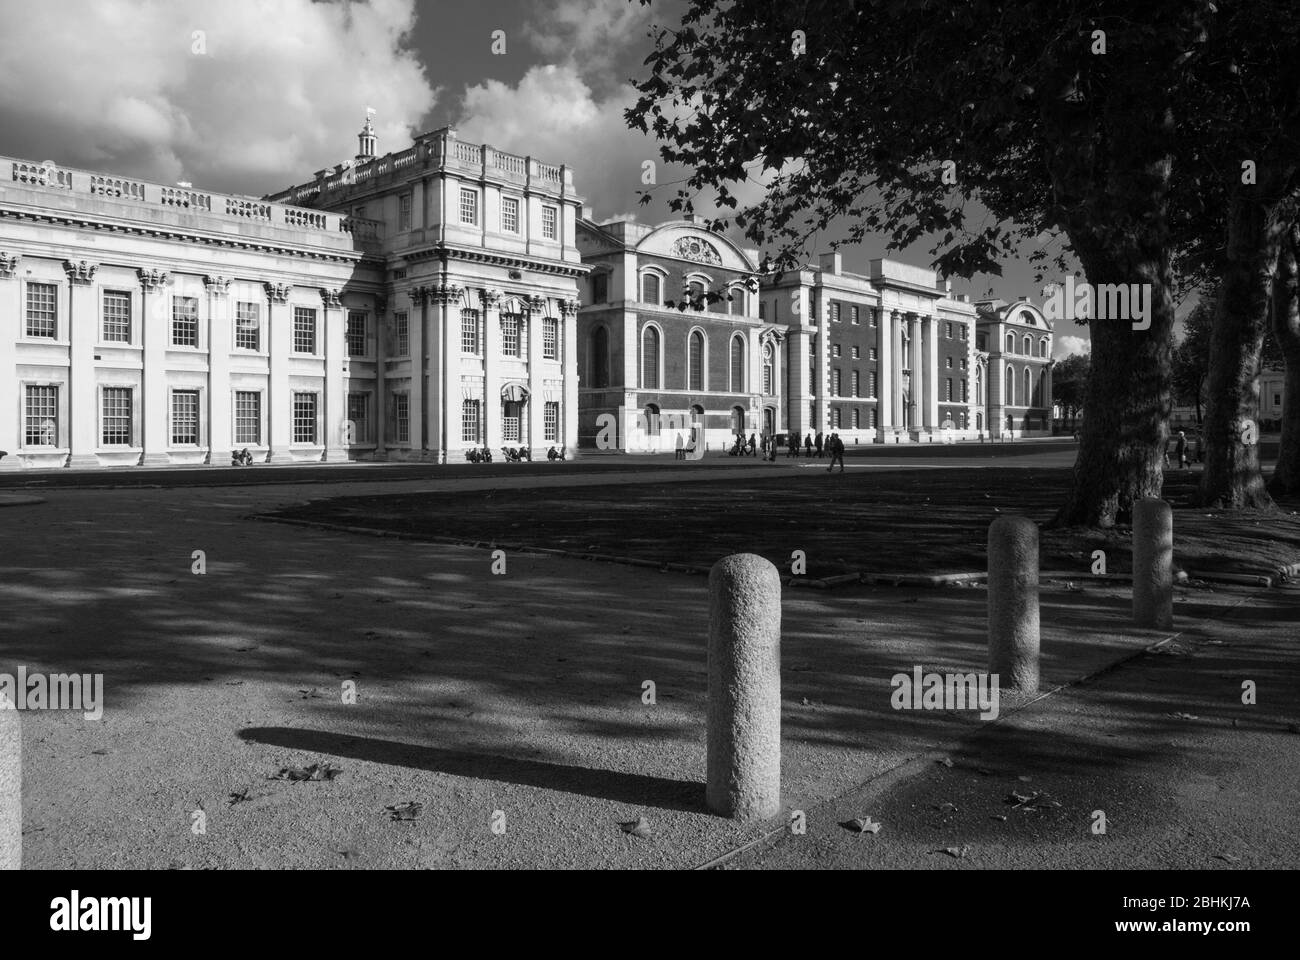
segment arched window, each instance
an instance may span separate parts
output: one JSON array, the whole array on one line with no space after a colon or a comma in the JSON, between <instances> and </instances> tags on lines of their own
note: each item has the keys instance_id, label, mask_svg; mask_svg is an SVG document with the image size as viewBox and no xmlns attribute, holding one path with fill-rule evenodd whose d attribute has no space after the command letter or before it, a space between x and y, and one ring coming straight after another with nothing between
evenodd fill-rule
<instances>
[{"instance_id":1,"label":"arched window","mask_svg":"<svg viewBox=\"0 0 1300 960\"><path fill-rule=\"evenodd\" d=\"M700 405L697 404L690 407L690 411L691 421L693 425L697 425L702 422L705 414L704 408Z\"/></svg>"},{"instance_id":2,"label":"arched window","mask_svg":"<svg viewBox=\"0 0 1300 960\"><path fill-rule=\"evenodd\" d=\"M746 347L744 337L737 335L732 338L730 345L730 391L737 392L745 392L745 357Z\"/></svg>"},{"instance_id":3,"label":"arched window","mask_svg":"<svg viewBox=\"0 0 1300 960\"><path fill-rule=\"evenodd\" d=\"M731 299L726 302L726 312L731 315L745 315L745 287L738 285L734 285L727 289L727 294Z\"/></svg>"},{"instance_id":4,"label":"arched window","mask_svg":"<svg viewBox=\"0 0 1300 960\"><path fill-rule=\"evenodd\" d=\"M975 416L976 418L976 430L983 430L983 419L982 412L977 411Z\"/></svg>"},{"instance_id":5,"label":"arched window","mask_svg":"<svg viewBox=\"0 0 1300 960\"><path fill-rule=\"evenodd\" d=\"M642 279L642 301L648 304L661 305L662 301L661 288L661 281L659 275L652 273L645 273Z\"/></svg>"},{"instance_id":6,"label":"arched window","mask_svg":"<svg viewBox=\"0 0 1300 960\"><path fill-rule=\"evenodd\" d=\"M708 310L708 304L703 300L706 290L705 285L700 281L690 281L688 296L693 309Z\"/></svg>"},{"instance_id":7,"label":"arched window","mask_svg":"<svg viewBox=\"0 0 1300 960\"><path fill-rule=\"evenodd\" d=\"M764 395L773 395L775 382L774 355L774 348L771 342L764 343L762 356L763 370L762 374Z\"/></svg>"},{"instance_id":8,"label":"arched window","mask_svg":"<svg viewBox=\"0 0 1300 960\"><path fill-rule=\"evenodd\" d=\"M737 406L732 408L732 430L733 434L743 434L745 427L745 412L742 407Z\"/></svg>"},{"instance_id":9,"label":"arched window","mask_svg":"<svg viewBox=\"0 0 1300 960\"><path fill-rule=\"evenodd\" d=\"M688 337L688 382L687 389L692 390L704 390L704 349L705 343L703 333L698 330L693 330Z\"/></svg>"},{"instance_id":10,"label":"arched window","mask_svg":"<svg viewBox=\"0 0 1300 960\"><path fill-rule=\"evenodd\" d=\"M1008 354L1015 354L1015 337L1013 333L1007 333L1006 338L1006 343L1005 352Z\"/></svg>"},{"instance_id":11,"label":"arched window","mask_svg":"<svg viewBox=\"0 0 1300 960\"><path fill-rule=\"evenodd\" d=\"M1005 404L1011 407L1015 402L1014 392L1015 386L1015 373L1013 367L1008 366L1005 384Z\"/></svg>"},{"instance_id":12,"label":"arched window","mask_svg":"<svg viewBox=\"0 0 1300 960\"><path fill-rule=\"evenodd\" d=\"M660 435L660 410L658 406L654 404L650 404L645 407L644 412L647 436L654 436L656 437Z\"/></svg>"},{"instance_id":13,"label":"arched window","mask_svg":"<svg viewBox=\"0 0 1300 960\"><path fill-rule=\"evenodd\" d=\"M1023 354L1026 356L1033 356L1032 340L1030 336L1026 335L1023 339Z\"/></svg>"},{"instance_id":14,"label":"arched window","mask_svg":"<svg viewBox=\"0 0 1300 960\"><path fill-rule=\"evenodd\" d=\"M602 325L596 328L590 336L588 370L592 388L608 388L610 377L609 348L607 328Z\"/></svg>"},{"instance_id":15,"label":"arched window","mask_svg":"<svg viewBox=\"0 0 1300 960\"><path fill-rule=\"evenodd\" d=\"M1031 405L1032 401L1032 377L1031 368L1026 367L1023 372L1023 405Z\"/></svg>"},{"instance_id":16,"label":"arched window","mask_svg":"<svg viewBox=\"0 0 1300 960\"><path fill-rule=\"evenodd\" d=\"M1049 349L1049 341L1045 338L1040 340L1039 348L1040 346L1039 356L1046 359L1049 355L1048 351Z\"/></svg>"},{"instance_id":17,"label":"arched window","mask_svg":"<svg viewBox=\"0 0 1300 960\"><path fill-rule=\"evenodd\" d=\"M659 389L660 347L660 337L658 328L648 325L643 329L642 340L642 387L649 389Z\"/></svg>"},{"instance_id":18,"label":"arched window","mask_svg":"<svg viewBox=\"0 0 1300 960\"><path fill-rule=\"evenodd\" d=\"M983 393L982 368L977 366L975 372L975 401L977 405L983 404L985 402Z\"/></svg>"}]
</instances>

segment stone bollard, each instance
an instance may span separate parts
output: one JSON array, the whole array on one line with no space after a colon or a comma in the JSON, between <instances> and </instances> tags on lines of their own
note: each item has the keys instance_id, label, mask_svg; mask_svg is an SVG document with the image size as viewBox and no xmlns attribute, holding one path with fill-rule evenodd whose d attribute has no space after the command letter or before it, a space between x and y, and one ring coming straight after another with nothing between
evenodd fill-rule
<instances>
[{"instance_id":1,"label":"stone bollard","mask_svg":"<svg viewBox=\"0 0 1300 960\"><path fill-rule=\"evenodd\" d=\"M998 675L1000 687L1015 689L1024 693L1037 693L1039 681L1039 653L1040 647L1038 527L1026 517L1005 516L992 521L988 536L988 611L989 673Z\"/></svg>"},{"instance_id":2,"label":"stone bollard","mask_svg":"<svg viewBox=\"0 0 1300 960\"><path fill-rule=\"evenodd\" d=\"M1173 625L1173 519L1171 505L1161 499L1147 498L1133 504L1132 560L1133 576L1133 614L1135 623L1140 626L1168 629Z\"/></svg>"},{"instance_id":3,"label":"stone bollard","mask_svg":"<svg viewBox=\"0 0 1300 960\"><path fill-rule=\"evenodd\" d=\"M22 828L21 783L21 735L20 714L4 694L0 694L0 870L15 870L21 868Z\"/></svg>"},{"instance_id":4,"label":"stone bollard","mask_svg":"<svg viewBox=\"0 0 1300 960\"><path fill-rule=\"evenodd\" d=\"M707 770L706 804L712 812L739 820L764 819L780 812L780 735L781 713L780 676L781 584L777 568L764 558L750 554L736 554L716 562L709 574L710 612L708 651Z\"/></svg>"}]
</instances>

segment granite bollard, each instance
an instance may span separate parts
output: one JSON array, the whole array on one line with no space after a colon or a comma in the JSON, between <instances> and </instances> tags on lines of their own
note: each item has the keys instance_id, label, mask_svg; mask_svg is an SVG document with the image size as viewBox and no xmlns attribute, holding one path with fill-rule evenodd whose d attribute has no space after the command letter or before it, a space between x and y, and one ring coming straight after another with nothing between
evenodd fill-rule
<instances>
[{"instance_id":1,"label":"granite bollard","mask_svg":"<svg viewBox=\"0 0 1300 960\"><path fill-rule=\"evenodd\" d=\"M1173 519L1171 505L1161 499L1148 498L1133 503L1132 555L1133 559L1133 614L1135 623L1140 626L1168 629L1173 625Z\"/></svg>"},{"instance_id":2,"label":"granite bollard","mask_svg":"<svg viewBox=\"0 0 1300 960\"><path fill-rule=\"evenodd\" d=\"M1039 549L1037 525L1027 518L1008 516L994 520L988 532L988 615L989 673L998 675L1000 687L1014 689L1024 693L1037 693L1039 678L1040 628L1039 597Z\"/></svg>"},{"instance_id":3,"label":"granite bollard","mask_svg":"<svg viewBox=\"0 0 1300 960\"><path fill-rule=\"evenodd\" d=\"M708 651L707 770L706 804L712 812L738 820L765 819L780 812L780 748L781 706L780 681L781 587L778 569L764 558L749 553L725 557L714 565L709 574L710 613Z\"/></svg>"}]
</instances>

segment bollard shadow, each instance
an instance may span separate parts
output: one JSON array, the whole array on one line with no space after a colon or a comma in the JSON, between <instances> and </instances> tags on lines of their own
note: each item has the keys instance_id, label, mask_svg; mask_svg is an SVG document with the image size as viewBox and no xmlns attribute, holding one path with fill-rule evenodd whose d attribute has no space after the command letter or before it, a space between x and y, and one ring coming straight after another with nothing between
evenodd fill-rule
<instances>
[{"instance_id":1,"label":"bollard shadow","mask_svg":"<svg viewBox=\"0 0 1300 960\"><path fill-rule=\"evenodd\" d=\"M483 779L574 794L638 806L694 813L707 813L705 785L701 783L516 758L314 730L283 727L254 727L241 730L238 735L244 741L461 777Z\"/></svg>"}]
</instances>

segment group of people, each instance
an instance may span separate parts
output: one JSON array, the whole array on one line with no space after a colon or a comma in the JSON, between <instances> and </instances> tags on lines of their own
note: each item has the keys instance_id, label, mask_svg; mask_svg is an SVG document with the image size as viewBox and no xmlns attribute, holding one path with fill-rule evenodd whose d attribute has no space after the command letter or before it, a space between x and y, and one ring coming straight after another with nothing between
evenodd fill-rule
<instances>
[{"instance_id":1,"label":"group of people","mask_svg":"<svg viewBox=\"0 0 1300 960\"><path fill-rule=\"evenodd\" d=\"M517 448L507 447L502 447L501 452L505 462L532 462L531 449L522 446ZM481 448L471 448L465 451L466 460L475 463L493 463L493 455L488 447ZM567 452L565 447L551 446L547 452L547 461L567 461Z\"/></svg>"},{"instance_id":2,"label":"group of people","mask_svg":"<svg viewBox=\"0 0 1300 960\"><path fill-rule=\"evenodd\" d=\"M791 434L787 441L788 448L787 457L799 457L801 446L805 451L804 456L811 458L815 455L819 459L830 457L832 461L827 471L832 471L837 462L843 473L845 445L837 432L827 436L820 432L815 435L808 433L802 442L798 434ZM742 434L737 434L734 443L728 450L729 456L756 456L761 452L763 460L775 462L778 450L777 438L765 434L761 439L752 433L747 440Z\"/></svg>"}]
</instances>

